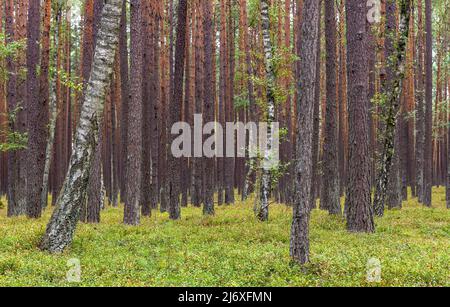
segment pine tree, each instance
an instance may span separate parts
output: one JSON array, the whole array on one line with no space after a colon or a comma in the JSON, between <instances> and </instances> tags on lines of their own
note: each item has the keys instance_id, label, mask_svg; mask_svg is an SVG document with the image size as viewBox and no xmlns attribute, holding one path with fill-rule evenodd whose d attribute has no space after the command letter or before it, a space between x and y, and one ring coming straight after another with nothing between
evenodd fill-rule
<instances>
[{"instance_id":1,"label":"pine tree","mask_svg":"<svg viewBox=\"0 0 450 307\"><path fill-rule=\"evenodd\" d=\"M143 77L142 73L133 73L130 79L130 97L128 113L127 173L126 192L126 199L124 217L124 223L130 225L138 225L140 222L141 178L142 174L141 170L142 164L142 135L141 131L142 127L142 87ZM143 57L142 26L142 19L143 5L141 0L134 0L130 2L131 38L130 53L131 61L130 70L136 72L142 71Z\"/></svg>"},{"instance_id":2,"label":"pine tree","mask_svg":"<svg viewBox=\"0 0 450 307\"><path fill-rule=\"evenodd\" d=\"M297 153L297 160L295 170L295 178L296 190L294 198L293 219L291 238L291 246L290 253L292 258L298 263L303 264L309 262L310 253L309 234L310 212L311 187L312 183L312 161L313 107L315 99L315 82L317 82L317 69L316 65L317 57L317 40L319 39L318 20L320 18L319 1L313 0L304 0L303 14L309 18L303 18L300 56L301 60L299 70L300 74L300 78L298 86L298 94L297 143L298 148Z\"/></svg>"},{"instance_id":3,"label":"pine tree","mask_svg":"<svg viewBox=\"0 0 450 307\"><path fill-rule=\"evenodd\" d=\"M373 217L373 209L371 203L371 191L370 172L371 164L369 152L369 145L370 141L368 116L369 112L368 107L368 75L367 56L365 47L367 42L366 23L367 14L365 5L358 0L347 0L346 5L347 35L347 62L348 84L348 107L349 119L348 124L350 128L349 135L348 177L346 213L347 211L347 227L349 231L356 232L373 232L375 229Z\"/></svg>"},{"instance_id":4,"label":"pine tree","mask_svg":"<svg viewBox=\"0 0 450 307\"><path fill-rule=\"evenodd\" d=\"M337 34L336 31L336 14L334 1L325 1L325 13L326 49L327 57L326 70L327 90L326 121L324 147L323 168L323 184L322 188L321 201L331 214L342 214L340 201L339 184L338 161L337 143L338 139L337 111L336 94L336 62L337 64L336 51Z\"/></svg>"}]
</instances>

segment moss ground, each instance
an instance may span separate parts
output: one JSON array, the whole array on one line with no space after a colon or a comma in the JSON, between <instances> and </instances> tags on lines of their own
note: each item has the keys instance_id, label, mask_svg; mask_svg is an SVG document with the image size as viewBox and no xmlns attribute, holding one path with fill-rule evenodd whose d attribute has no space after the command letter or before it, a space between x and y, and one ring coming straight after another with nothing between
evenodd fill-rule
<instances>
[{"instance_id":1,"label":"moss ground","mask_svg":"<svg viewBox=\"0 0 450 307\"><path fill-rule=\"evenodd\" d=\"M414 200L406 201L402 210L389 211L384 218L376 220L377 234L351 234L345 231L345 221L315 209L311 223L311 264L302 268L290 262L289 251L289 238L291 218L291 209L281 205L272 206L270 222L263 224L255 221L251 203L241 203L234 206L217 208L216 217L204 218L199 208L184 208L182 221L171 222L166 215L155 213L152 218L143 219L140 227L129 227L122 225L122 209L109 208L103 212L101 225L80 225L72 247L62 255L54 256L38 251L37 246L50 216L48 211L41 220L33 221L23 218L6 219L6 208L0 209L0 286L69 286L73 285L90 286L450 286L450 210L445 209L445 192L443 188L434 190L434 209L423 208ZM372 257L381 260L382 278L381 283L367 283L367 263ZM71 284L66 281L69 259L80 259L82 271L81 284Z\"/></svg>"}]
</instances>

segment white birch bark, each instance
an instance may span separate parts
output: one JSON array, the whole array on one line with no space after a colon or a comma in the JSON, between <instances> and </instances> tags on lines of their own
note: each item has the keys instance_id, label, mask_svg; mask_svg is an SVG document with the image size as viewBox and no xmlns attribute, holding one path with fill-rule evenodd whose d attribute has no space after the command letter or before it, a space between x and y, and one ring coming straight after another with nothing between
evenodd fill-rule
<instances>
[{"instance_id":1,"label":"white birch bark","mask_svg":"<svg viewBox=\"0 0 450 307\"><path fill-rule=\"evenodd\" d=\"M50 82L50 87L49 89L50 95L49 112L50 116L48 140L47 142L45 164L44 169L43 180L43 184L41 198L41 208L46 208L48 204L48 189L50 169L52 160L54 145L55 131L57 115L56 98L56 91L55 93L56 85L56 81L57 79L56 76ZM54 36L55 40L54 45L59 47L59 28L60 27L56 26ZM55 58L57 52L55 50Z\"/></svg>"},{"instance_id":2,"label":"white birch bark","mask_svg":"<svg viewBox=\"0 0 450 307\"><path fill-rule=\"evenodd\" d=\"M41 249L52 253L62 253L72 242L79 216L89 177L89 172L93 158L93 153L98 141L99 118L103 112L106 91L113 68L114 56L118 41L119 28L122 6L122 0L108 0L103 8L102 16L91 74L81 112L80 120L76 132L74 147L67 176L57 201L57 205L41 244Z\"/></svg>"},{"instance_id":3,"label":"white birch bark","mask_svg":"<svg viewBox=\"0 0 450 307\"><path fill-rule=\"evenodd\" d=\"M269 0L262 0L261 3L262 31L264 48L267 89L267 107L264 119L268 123L267 140L267 148L262 148L263 152L263 162L261 174L261 179L259 200L256 207L256 213L259 220L263 221L267 221L269 217L269 205L271 189L271 170L269 166L272 165L271 161L273 153L272 151L273 139L274 137L271 125L275 119L275 98L274 93L275 79L275 75L272 64L273 57L270 33Z\"/></svg>"}]
</instances>

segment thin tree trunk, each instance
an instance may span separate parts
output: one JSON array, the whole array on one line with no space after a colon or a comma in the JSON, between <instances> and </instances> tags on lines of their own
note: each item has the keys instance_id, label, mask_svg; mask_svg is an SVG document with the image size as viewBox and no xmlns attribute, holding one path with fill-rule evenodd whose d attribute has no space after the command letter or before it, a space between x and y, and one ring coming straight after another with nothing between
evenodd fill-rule
<instances>
[{"instance_id":1,"label":"thin tree trunk","mask_svg":"<svg viewBox=\"0 0 450 307\"><path fill-rule=\"evenodd\" d=\"M327 91L326 119L323 166L323 179L321 200L324 204L331 214L342 214L340 199L339 182L337 142L338 138L337 113L336 93L337 95L336 84L336 62L337 64L336 51L337 36L336 29L336 14L334 1L325 1L326 54L327 52L326 77Z\"/></svg>"},{"instance_id":2,"label":"thin tree trunk","mask_svg":"<svg viewBox=\"0 0 450 307\"><path fill-rule=\"evenodd\" d=\"M121 180L120 184L121 202L126 203L126 187L127 177L126 172L128 149L128 122L129 96L129 76L128 69L129 71L128 49L127 18L127 0L123 0L122 7L122 14L120 23L119 42L119 47L121 87L121 129L121 159L120 163L121 167Z\"/></svg>"},{"instance_id":3,"label":"thin tree trunk","mask_svg":"<svg viewBox=\"0 0 450 307\"><path fill-rule=\"evenodd\" d=\"M432 188L433 184L432 179L432 151L433 129L433 44L432 21L432 4L431 0L425 0L425 19L426 27L425 31L426 35L425 62L425 130L424 157L424 170L423 199L424 205L430 207L432 206Z\"/></svg>"},{"instance_id":4,"label":"thin tree trunk","mask_svg":"<svg viewBox=\"0 0 450 307\"><path fill-rule=\"evenodd\" d=\"M202 5L204 18L203 21L204 43L204 80L203 78L204 86L204 119L206 123L214 121L215 107L213 92L214 94L213 83L213 29L212 14L213 10L211 1L203 1ZM215 211L214 204L214 176L211 176L211 172L214 168L214 159L204 157L204 171L203 175L204 191L204 198L203 200L204 204L203 211L204 215L214 215Z\"/></svg>"},{"instance_id":5,"label":"thin tree trunk","mask_svg":"<svg viewBox=\"0 0 450 307\"><path fill-rule=\"evenodd\" d=\"M204 35L203 30L203 8L201 0L196 0L196 16L195 39L195 114L203 114L203 103L204 79L204 72L203 49L204 45L203 38ZM193 161L194 165L193 166L193 183L192 202L195 207L200 207L203 201L202 197L203 193L202 189L203 183L202 176L203 178L203 167L204 159L201 157L195 157Z\"/></svg>"},{"instance_id":6,"label":"thin tree trunk","mask_svg":"<svg viewBox=\"0 0 450 307\"><path fill-rule=\"evenodd\" d=\"M150 1L144 1L142 4L142 31L141 35L142 39L142 55L143 59L142 64L142 91L142 108L141 112L142 116L142 126L139 130L142 135L141 180L139 193L141 194L140 199L141 212L143 216L150 217L151 215L151 196L150 192L151 172L151 145L152 143L150 127L151 123L151 106L155 99L154 96L155 92L152 91L150 82L153 78L154 71L152 71L154 58L154 18L151 14Z\"/></svg>"},{"instance_id":7,"label":"thin tree trunk","mask_svg":"<svg viewBox=\"0 0 450 307\"><path fill-rule=\"evenodd\" d=\"M7 216L12 217L17 216L23 213L19 208L19 204L16 198L16 184L18 173L18 154L15 152L9 152L7 165L8 169L8 205ZM16 67L13 56L11 55L6 58L6 69L8 74L7 89L7 109L11 112L15 112L17 107L16 87L17 83L16 71ZM6 46L13 43L15 35L14 22L14 0L6 0L5 5L5 22L6 42ZM9 121L9 132L12 133L16 131L16 126L15 121L10 118Z\"/></svg>"},{"instance_id":8,"label":"thin tree trunk","mask_svg":"<svg viewBox=\"0 0 450 307\"><path fill-rule=\"evenodd\" d=\"M56 87L56 79L53 75L50 82L50 87L49 89L48 79L46 84L41 78L41 97L47 97L50 93L49 108L49 114L50 118L48 130L48 138L46 148L45 159L45 163L43 175L43 180L41 198L41 207L46 208L48 204L49 179L50 175L50 167L51 167L54 148L54 143L56 122L57 116L56 95L55 91ZM61 17L61 11L58 5L55 20L55 24L54 45L58 47L58 40L59 36L58 31L58 23ZM56 52L54 52L53 57L56 57ZM43 41L46 35L44 31ZM51 0L47 0L50 4ZM50 7L50 14L51 12L51 5ZM47 5L45 9L48 9Z\"/></svg>"},{"instance_id":9,"label":"thin tree trunk","mask_svg":"<svg viewBox=\"0 0 450 307\"><path fill-rule=\"evenodd\" d=\"M232 13L233 0L227 0L227 15L228 19L227 40L227 75L226 79L227 85L226 90L225 115L225 120L227 123L235 121L234 110L234 93L235 59L235 32L234 17ZM236 161L235 157L226 157L225 154L224 165L224 177L225 199L225 204L228 205L234 204L235 200L234 190L235 184L235 165Z\"/></svg>"},{"instance_id":10,"label":"thin tree trunk","mask_svg":"<svg viewBox=\"0 0 450 307\"><path fill-rule=\"evenodd\" d=\"M322 31L322 1L319 1L319 10L318 29L319 37L317 41L317 52L316 71L317 73L315 87L315 96L313 122L313 132L312 155L312 173L311 196L311 210L315 209L317 205L317 199L321 189L321 182L319 174L320 172L320 158L321 131L321 96L322 74L321 67L322 69L322 63L321 59L322 47L321 35ZM326 209L323 205L327 203L321 202L321 208Z\"/></svg>"},{"instance_id":11,"label":"thin tree trunk","mask_svg":"<svg viewBox=\"0 0 450 307\"><path fill-rule=\"evenodd\" d=\"M181 113L183 102L183 85L185 69L186 41L187 6L187 0L180 0L178 4L178 11L177 18L178 22L177 27L177 36L175 58L175 62L174 83L172 97L172 103L170 113L170 123L173 125L181 120ZM171 220L177 220L181 218L180 193L181 174L180 171L181 164L179 159L175 158L171 152L169 155L169 167L170 175L168 188L169 202L169 212ZM176 136L172 135L171 140L174 141Z\"/></svg>"},{"instance_id":12,"label":"thin tree trunk","mask_svg":"<svg viewBox=\"0 0 450 307\"><path fill-rule=\"evenodd\" d=\"M262 33L265 61L265 68L267 87L267 104L263 120L268 124L267 139L267 148L262 148L263 161L261 167L261 179L259 195L259 201L257 201L256 214L260 221L268 221L269 217L269 213L270 199L272 187L271 166L274 162L272 161L274 133L271 126L275 119L275 86L276 79L272 61L273 61L273 54L270 30L270 20L269 9L270 3L266 0L261 0L261 11Z\"/></svg>"},{"instance_id":13,"label":"thin tree trunk","mask_svg":"<svg viewBox=\"0 0 450 307\"><path fill-rule=\"evenodd\" d=\"M424 46L423 19L422 0L418 0L417 5L418 13L418 34L417 43L418 47L417 54L417 69L416 74L417 78L416 105L417 112L416 123L416 131L417 129L416 138L416 187L418 199L421 204L423 201L424 169L424 154L425 132L425 118L424 95Z\"/></svg>"},{"instance_id":14,"label":"thin tree trunk","mask_svg":"<svg viewBox=\"0 0 450 307\"><path fill-rule=\"evenodd\" d=\"M25 134L27 131L27 85L25 80L20 72L27 68L26 65L27 60L24 52L19 52L16 62L17 83L16 96L16 120L15 124L17 133ZM23 149L16 152L18 165L17 174L15 177L15 199L17 206L17 215L25 215L27 212L27 173L28 169L27 164L27 151ZM27 25L28 1L16 1L16 25L15 35L17 42L27 38Z\"/></svg>"},{"instance_id":15,"label":"thin tree trunk","mask_svg":"<svg viewBox=\"0 0 450 307\"><path fill-rule=\"evenodd\" d=\"M96 147L99 126L98 117L103 112L103 105L110 76L113 70L115 49L117 45L121 11L121 0L110 0L105 5L103 9L98 41L96 45L94 62L90 79L86 92L85 100L82 106L80 120L76 134L74 150L71 160L68 174L59 198L58 197L57 205L42 241L40 245L41 249L53 253L62 253L72 242L88 182L89 171L93 157L93 152Z\"/></svg>"},{"instance_id":16,"label":"thin tree trunk","mask_svg":"<svg viewBox=\"0 0 450 307\"><path fill-rule=\"evenodd\" d=\"M141 191L142 146L142 122L143 118L142 111L142 87L143 77L141 73L142 69L143 59L142 26L142 18L143 5L141 0L133 0L130 2L131 24L131 43L130 47L131 59L131 63L130 70L138 73L131 74L130 85L131 83L130 91L131 95L129 103L128 118L128 141L127 145L128 149L127 162L127 166L126 199L124 217L124 223L130 225L138 225L140 222Z\"/></svg>"},{"instance_id":17,"label":"thin tree trunk","mask_svg":"<svg viewBox=\"0 0 450 307\"><path fill-rule=\"evenodd\" d=\"M374 202L374 208L376 215L383 217L389 179L389 175L393 163L396 158L395 151L396 133L398 132L397 125L401 94L401 88L405 75L406 46L409 35L409 24L411 13L411 0L402 0L399 7L400 11L399 38L394 48L394 42L392 42L393 53L388 52L388 70L394 75L388 77L386 86L385 99L386 99L384 112L385 116L384 129L382 133L384 137L384 146L380 162L379 163L381 169L378 176ZM399 180L398 171L398 162L397 167L393 168L396 172L394 180ZM396 32L391 32L386 35L394 36ZM397 185L392 188L399 189L399 183L396 181ZM398 199L392 206L398 206Z\"/></svg>"}]
</instances>

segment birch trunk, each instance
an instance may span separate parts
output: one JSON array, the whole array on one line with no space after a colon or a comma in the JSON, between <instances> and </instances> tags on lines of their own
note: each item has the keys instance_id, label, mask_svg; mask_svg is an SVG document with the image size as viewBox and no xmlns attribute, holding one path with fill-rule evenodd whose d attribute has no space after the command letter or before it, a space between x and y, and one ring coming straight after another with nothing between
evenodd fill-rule
<instances>
[{"instance_id":1,"label":"birch trunk","mask_svg":"<svg viewBox=\"0 0 450 307\"><path fill-rule=\"evenodd\" d=\"M395 50L390 59L391 70L395 75L393 78L392 83L388 86L389 90L386 94L386 114L384 131L381 135L385 137L384 142L384 146L380 163L381 168L378 176L374 204L374 209L377 216L383 216L387 192L387 188L389 181L389 175L395 155L395 139L397 120L400 105L401 85L405 76L405 65L407 41L409 34L409 22L411 14L411 0L402 0L400 4L400 12L399 35Z\"/></svg>"},{"instance_id":2,"label":"birch trunk","mask_svg":"<svg viewBox=\"0 0 450 307\"><path fill-rule=\"evenodd\" d=\"M46 149L45 165L44 169L43 180L43 185L41 197L41 204L42 208L46 208L48 205L48 195L49 177L51 164L52 162L55 133L56 120L57 116L56 103L56 97L54 93L54 85L50 85L50 90L51 94L50 99L50 106L49 104L50 109L49 113L50 115L49 132L49 136Z\"/></svg>"},{"instance_id":3,"label":"birch trunk","mask_svg":"<svg viewBox=\"0 0 450 307\"><path fill-rule=\"evenodd\" d=\"M267 147L260 150L264 150L263 155L264 160L261 172L261 179L259 201L257 201L256 214L260 221L267 221L269 218L269 205L271 190L271 171L268 167L271 163L273 136L274 131L272 131L271 125L275 120L275 101L274 88L276 80L274 70L272 64L273 57L270 30L269 1L263 0L261 2L262 31L264 48L267 90L267 102L266 113L264 116L264 121L268 122L267 141Z\"/></svg>"},{"instance_id":4,"label":"birch trunk","mask_svg":"<svg viewBox=\"0 0 450 307\"><path fill-rule=\"evenodd\" d=\"M113 68L115 50L118 42L118 36L122 5L121 0L110 0L105 5L102 12L102 18L95 53L91 76L86 92L85 100L82 106L80 119L75 137L74 150L70 162L68 174L57 202L57 206L49 224L40 246L42 250L52 253L61 253L71 244L79 218L80 211L86 190L89 177L89 172L93 158L93 152L96 147L98 140L99 118L103 110L106 91Z\"/></svg>"}]
</instances>

